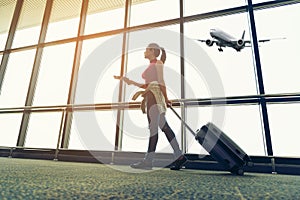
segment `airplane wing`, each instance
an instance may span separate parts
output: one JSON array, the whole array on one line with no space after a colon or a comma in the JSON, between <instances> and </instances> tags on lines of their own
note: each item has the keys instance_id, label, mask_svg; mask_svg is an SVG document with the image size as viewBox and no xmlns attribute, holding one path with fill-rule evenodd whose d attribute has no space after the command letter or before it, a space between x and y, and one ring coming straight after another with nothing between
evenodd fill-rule
<instances>
[{"instance_id":1,"label":"airplane wing","mask_svg":"<svg viewBox=\"0 0 300 200\"><path fill-rule=\"evenodd\" d=\"M277 40L281 39L279 40L283 39L287 39L285 38L271 38L269 39L263 39L257 41L260 43L269 42L269 41L273 40ZM245 40L244 43L247 44L251 44L251 41L249 40Z\"/></svg>"},{"instance_id":2,"label":"airplane wing","mask_svg":"<svg viewBox=\"0 0 300 200\"><path fill-rule=\"evenodd\" d=\"M272 40L285 39L287 38L271 38L269 39L264 39L258 40L258 43L262 43L271 41ZM251 47L251 41L250 40L246 40L244 41L245 47Z\"/></svg>"},{"instance_id":3,"label":"airplane wing","mask_svg":"<svg viewBox=\"0 0 300 200\"><path fill-rule=\"evenodd\" d=\"M272 39L261 39L263 40L259 40L257 41L261 43L265 42L268 42Z\"/></svg>"},{"instance_id":4,"label":"airplane wing","mask_svg":"<svg viewBox=\"0 0 300 200\"><path fill-rule=\"evenodd\" d=\"M202 42L206 42L206 40L198 39L195 40Z\"/></svg>"},{"instance_id":5,"label":"airplane wing","mask_svg":"<svg viewBox=\"0 0 300 200\"><path fill-rule=\"evenodd\" d=\"M244 47L251 47L251 41L249 40L245 40L244 43ZM258 40L258 43L261 43L270 41L272 39L264 39L262 40Z\"/></svg>"}]
</instances>

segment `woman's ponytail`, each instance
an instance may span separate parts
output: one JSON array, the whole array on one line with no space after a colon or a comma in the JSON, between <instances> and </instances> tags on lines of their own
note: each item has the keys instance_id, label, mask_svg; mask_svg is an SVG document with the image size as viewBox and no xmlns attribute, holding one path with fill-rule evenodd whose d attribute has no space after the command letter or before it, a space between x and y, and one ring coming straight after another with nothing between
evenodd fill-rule
<instances>
[{"instance_id":1,"label":"woman's ponytail","mask_svg":"<svg viewBox=\"0 0 300 200\"><path fill-rule=\"evenodd\" d=\"M161 57L160 59L164 64L166 60L166 52L164 48L162 47L160 47L161 51Z\"/></svg>"},{"instance_id":2,"label":"woman's ponytail","mask_svg":"<svg viewBox=\"0 0 300 200\"><path fill-rule=\"evenodd\" d=\"M155 43L151 43L146 47L149 48L150 48L154 50L154 54L156 58L157 57L160 55L160 50L161 52L161 57L160 59L164 64L166 60L166 52L164 48L159 46L159 45Z\"/></svg>"}]
</instances>

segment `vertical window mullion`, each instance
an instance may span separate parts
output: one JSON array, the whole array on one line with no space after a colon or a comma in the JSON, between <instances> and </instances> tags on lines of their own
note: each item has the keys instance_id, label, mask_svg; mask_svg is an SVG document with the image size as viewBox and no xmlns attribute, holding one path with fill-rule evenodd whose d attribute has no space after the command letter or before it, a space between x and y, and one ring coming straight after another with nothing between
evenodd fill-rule
<instances>
[{"instance_id":1,"label":"vertical window mullion","mask_svg":"<svg viewBox=\"0 0 300 200\"><path fill-rule=\"evenodd\" d=\"M85 25L86 21L88 7L89 1L87 0L83 0L82 3L80 18L79 26L78 30L76 46L73 64L73 66L70 84L69 89L68 100L67 104L69 105L73 105L74 103L74 97L75 97L77 81L78 77L78 73L80 65L80 61L82 48L82 44L83 42L80 37L84 34ZM70 135L71 129L73 112L68 110L67 109L66 118L63 128L63 133L61 143L61 148L68 148L69 144Z\"/></svg>"},{"instance_id":2,"label":"vertical window mullion","mask_svg":"<svg viewBox=\"0 0 300 200\"><path fill-rule=\"evenodd\" d=\"M255 67L257 84L259 95L264 95L265 93L263 79L259 51L258 44L254 15L252 0L246 0L248 4L248 17L250 25L250 29L252 40L252 51L254 58L254 65ZM265 135L267 152L269 156L273 156L273 152L271 138L269 123L267 108L265 98L261 96L260 100L261 112L263 123L264 131Z\"/></svg>"},{"instance_id":3,"label":"vertical window mullion","mask_svg":"<svg viewBox=\"0 0 300 200\"><path fill-rule=\"evenodd\" d=\"M45 9L39 38L38 42L38 46L36 50L36 53L34 61L33 68L32 72L29 86L26 99L25 106L31 106L32 104L35 90L38 77L39 67L40 69L40 64L42 56L43 48L41 45L45 40L47 29L49 22L52 7L53 3L53 0L47 0L46 6ZM22 118L19 135L17 143L17 146L24 146L25 142L28 125L30 116L30 112L24 111Z\"/></svg>"},{"instance_id":4,"label":"vertical window mullion","mask_svg":"<svg viewBox=\"0 0 300 200\"><path fill-rule=\"evenodd\" d=\"M130 20L131 4L131 0L126 0L125 8L124 25L123 41L122 52L121 64L120 75L122 76L126 73L127 69L127 61L128 57L127 52L128 44L129 32L124 31L130 26ZM124 114L124 110L118 110L117 115L116 129L115 146L115 150L121 150L122 148L122 140L123 130ZM119 97L118 102L122 102L124 101L125 93L125 88L123 82L124 81L120 81L119 93Z\"/></svg>"},{"instance_id":5,"label":"vertical window mullion","mask_svg":"<svg viewBox=\"0 0 300 200\"><path fill-rule=\"evenodd\" d=\"M10 28L9 31L6 44L5 47L3 56L1 61L0 70L0 93L1 95L1 90L3 83L4 78L7 65L10 52L7 50L10 50L12 46L13 41L17 27L18 22L20 17L20 15L22 8L24 0L18 0L16 5Z\"/></svg>"}]
</instances>

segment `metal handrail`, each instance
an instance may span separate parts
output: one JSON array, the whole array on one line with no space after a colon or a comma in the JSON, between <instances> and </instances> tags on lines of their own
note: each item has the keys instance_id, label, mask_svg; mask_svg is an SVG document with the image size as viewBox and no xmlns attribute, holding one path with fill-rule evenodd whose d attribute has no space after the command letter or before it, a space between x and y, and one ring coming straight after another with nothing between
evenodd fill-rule
<instances>
[{"instance_id":1,"label":"metal handrail","mask_svg":"<svg viewBox=\"0 0 300 200\"><path fill-rule=\"evenodd\" d=\"M184 103L186 107L187 106L198 106L221 105L225 105L248 104L258 104L262 101L265 101L267 103L279 103L296 102L300 102L300 93L287 93L283 94L277 94L259 95L237 96L224 97L206 98L179 99L172 100L172 105L176 107L180 107L180 103ZM4 108L0 108L0 114L9 113L37 112L60 112L66 110L69 112L77 111L100 110L110 110L139 109L141 102L124 102L120 103L107 103L85 104L77 104L46 106L28 106L20 107Z\"/></svg>"}]
</instances>

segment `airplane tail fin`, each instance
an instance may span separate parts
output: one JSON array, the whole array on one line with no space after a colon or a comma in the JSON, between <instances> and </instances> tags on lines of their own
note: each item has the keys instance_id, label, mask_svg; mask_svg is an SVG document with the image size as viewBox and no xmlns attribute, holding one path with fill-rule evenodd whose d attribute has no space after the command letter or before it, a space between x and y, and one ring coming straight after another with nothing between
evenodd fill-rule
<instances>
[{"instance_id":1,"label":"airplane tail fin","mask_svg":"<svg viewBox=\"0 0 300 200\"><path fill-rule=\"evenodd\" d=\"M245 30L244 29L241 39L244 39L245 34Z\"/></svg>"}]
</instances>

